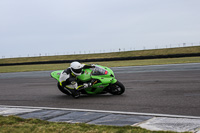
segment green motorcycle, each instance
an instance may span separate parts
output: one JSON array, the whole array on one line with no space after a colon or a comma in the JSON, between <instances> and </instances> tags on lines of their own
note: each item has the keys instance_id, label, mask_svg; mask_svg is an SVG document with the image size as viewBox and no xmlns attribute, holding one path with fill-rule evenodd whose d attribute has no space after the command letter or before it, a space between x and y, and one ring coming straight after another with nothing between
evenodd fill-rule
<instances>
[{"instance_id":1,"label":"green motorcycle","mask_svg":"<svg viewBox=\"0 0 200 133\"><path fill-rule=\"evenodd\" d=\"M80 86L76 89L79 90L76 92L79 92L78 97L77 96L74 98L78 98L80 95L81 94L103 94L110 93L114 95L120 95L124 93L125 92L125 88L123 84L118 81L115 77L114 73L110 68L99 65L95 65L95 66L96 67L92 68L83 69L81 75L77 76L77 82L79 85ZM73 96L67 88L61 86L59 80L60 75L63 70L59 70L57 71L53 71L50 76L58 81L57 85L59 90L65 94ZM91 86L87 88L83 88L82 85L84 83L89 83L89 82L93 84Z\"/></svg>"}]
</instances>

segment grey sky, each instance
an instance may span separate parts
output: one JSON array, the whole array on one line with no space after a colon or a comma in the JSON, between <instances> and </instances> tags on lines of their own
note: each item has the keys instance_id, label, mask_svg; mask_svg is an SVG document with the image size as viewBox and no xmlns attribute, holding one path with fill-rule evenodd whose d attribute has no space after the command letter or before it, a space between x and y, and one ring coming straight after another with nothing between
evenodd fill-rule
<instances>
[{"instance_id":1,"label":"grey sky","mask_svg":"<svg viewBox=\"0 0 200 133\"><path fill-rule=\"evenodd\" d=\"M60 54L74 53L94 51L99 52L104 50L109 51L113 50L117 51L119 48L128 50L133 49L143 49L144 46L147 49L158 47L164 47L171 44L176 45L182 43L200 43L200 0L0 0L0 57L4 56L8 57L27 56L51 54L59 53Z\"/></svg>"}]
</instances>

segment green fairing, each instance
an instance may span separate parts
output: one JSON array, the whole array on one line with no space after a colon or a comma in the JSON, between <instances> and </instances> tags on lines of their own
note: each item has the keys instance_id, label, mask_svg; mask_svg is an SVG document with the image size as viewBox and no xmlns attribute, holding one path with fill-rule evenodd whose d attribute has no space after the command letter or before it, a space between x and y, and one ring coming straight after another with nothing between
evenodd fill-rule
<instances>
[{"instance_id":1,"label":"green fairing","mask_svg":"<svg viewBox=\"0 0 200 133\"><path fill-rule=\"evenodd\" d=\"M92 70L90 69L83 69L82 74L76 78L79 78L77 79L83 82L87 82L91 80L91 74Z\"/></svg>"},{"instance_id":2,"label":"green fairing","mask_svg":"<svg viewBox=\"0 0 200 133\"><path fill-rule=\"evenodd\" d=\"M59 78L61 73L63 70L56 70L58 71L54 71L51 73L51 77L55 79L59 82Z\"/></svg>"},{"instance_id":3,"label":"green fairing","mask_svg":"<svg viewBox=\"0 0 200 133\"><path fill-rule=\"evenodd\" d=\"M106 74L102 75L94 75L94 71L93 70L89 68L87 69L83 69L83 71L81 75L77 77L77 81L80 82L84 83L86 82L90 82L92 80L97 80L101 82L95 84L90 88L85 88L85 91L89 94L97 94L102 92L105 88L111 84L114 84L118 81L115 78L114 74L112 70L110 68L98 65L95 65L96 67L103 68L102 70L105 70ZM57 70L59 71L55 71L51 73L51 76L57 80L59 83L59 79L61 72L64 70Z\"/></svg>"}]
</instances>

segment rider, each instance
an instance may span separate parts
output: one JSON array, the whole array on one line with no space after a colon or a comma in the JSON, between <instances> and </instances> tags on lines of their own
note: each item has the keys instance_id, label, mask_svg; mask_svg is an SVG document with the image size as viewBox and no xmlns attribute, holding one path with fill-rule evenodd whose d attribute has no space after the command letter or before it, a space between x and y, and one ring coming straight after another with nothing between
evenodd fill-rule
<instances>
[{"instance_id":1,"label":"rider","mask_svg":"<svg viewBox=\"0 0 200 133\"><path fill-rule=\"evenodd\" d=\"M78 89L81 87L86 88L92 85L90 84L92 83L85 83L82 85L78 85L77 80L77 76L81 75L82 71L82 69L88 68L92 68L95 66L93 65L88 65L82 64L76 61L75 61L73 62L72 62L68 68L62 72L59 79L60 83L61 86L66 88L69 92L70 93L75 97L79 95Z\"/></svg>"}]
</instances>

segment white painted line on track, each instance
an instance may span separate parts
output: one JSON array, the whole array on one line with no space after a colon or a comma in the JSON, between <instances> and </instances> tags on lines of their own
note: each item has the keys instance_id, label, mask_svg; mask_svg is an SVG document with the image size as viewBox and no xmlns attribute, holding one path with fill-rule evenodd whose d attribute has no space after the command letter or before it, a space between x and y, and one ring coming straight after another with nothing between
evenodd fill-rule
<instances>
[{"instance_id":1,"label":"white painted line on track","mask_svg":"<svg viewBox=\"0 0 200 133\"><path fill-rule=\"evenodd\" d=\"M153 131L167 131L184 132L193 132L195 133L200 132L200 119L192 119L180 118L176 118L160 117L155 117L153 118L148 120L141 123L135 124L135 126L139 126L139 127L147 129Z\"/></svg>"},{"instance_id":2,"label":"white painted line on track","mask_svg":"<svg viewBox=\"0 0 200 133\"><path fill-rule=\"evenodd\" d=\"M11 115L15 115L21 113L29 113L34 111L38 111L42 109L35 109L25 108L27 109L23 108L12 108L4 107L0 107L0 115L6 116Z\"/></svg>"},{"instance_id":3,"label":"white painted line on track","mask_svg":"<svg viewBox=\"0 0 200 133\"><path fill-rule=\"evenodd\" d=\"M178 115L162 114L150 113L146 113L130 112L114 111L98 110L83 109L79 109L65 108L59 108L45 107L41 107L25 106L16 106L4 105L0 105L0 109L2 107L12 108L16 108L31 109L44 109L59 110L77 111L90 112L105 113L118 114L131 115L135 115L150 116L161 117L176 118L181 118L196 119L200 119L200 117L196 116L190 116Z\"/></svg>"}]
</instances>

